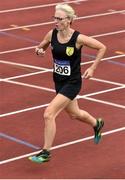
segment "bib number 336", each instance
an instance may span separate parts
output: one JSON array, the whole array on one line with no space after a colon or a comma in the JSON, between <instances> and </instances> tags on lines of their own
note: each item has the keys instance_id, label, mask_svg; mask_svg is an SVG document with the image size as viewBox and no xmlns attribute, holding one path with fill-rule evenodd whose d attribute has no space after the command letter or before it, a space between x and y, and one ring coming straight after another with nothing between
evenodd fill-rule
<instances>
[{"instance_id":1,"label":"bib number 336","mask_svg":"<svg viewBox=\"0 0 125 180\"><path fill-rule=\"evenodd\" d=\"M69 62L65 63L67 62L60 62L62 63L56 62L54 64L54 72L60 75L63 75L70 76L71 72L71 70Z\"/></svg>"}]
</instances>

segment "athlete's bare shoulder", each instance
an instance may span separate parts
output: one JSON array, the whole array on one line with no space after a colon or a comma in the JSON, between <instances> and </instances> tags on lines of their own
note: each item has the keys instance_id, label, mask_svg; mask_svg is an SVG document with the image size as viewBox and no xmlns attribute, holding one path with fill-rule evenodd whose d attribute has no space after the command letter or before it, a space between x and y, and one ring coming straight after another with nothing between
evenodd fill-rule
<instances>
[{"instance_id":1,"label":"athlete's bare shoulder","mask_svg":"<svg viewBox=\"0 0 125 180\"><path fill-rule=\"evenodd\" d=\"M78 42L79 46L83 46L83 45L96 49L105 48L105 47L101 42L97 40L92 37L86 35L80 34L77 39L77 44Z\"/></svg>"},{"instance_id":2,"label":"athlete's bare shoulder","mask_svg":"<svg viewBox=\"0 0 125 180\"><path fill-rule=\"evenodd\" d=\"M51 30L46 34L44 39L50 42L51 42L52 34L53 30Z\"/></svg>"}]
</instances>

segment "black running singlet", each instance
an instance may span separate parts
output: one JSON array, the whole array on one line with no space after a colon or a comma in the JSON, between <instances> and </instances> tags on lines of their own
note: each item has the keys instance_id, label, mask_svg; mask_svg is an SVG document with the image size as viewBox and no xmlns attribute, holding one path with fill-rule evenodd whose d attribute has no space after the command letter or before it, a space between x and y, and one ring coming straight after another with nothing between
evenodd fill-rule
<instances>
[{"instance_id":1,"label":"black running singlet","mask_svg":"<svg viewBox=\"0 0 125 180\"><path fill-rule=\"evenodd\" d=\"M80 66L81 58L81 48L79 49L76 48L76 44L77 38L80 33L77 31L74 32L70 40L66 43L60 43L57 38L57 33L58 33L57 29L54 29L52 35L51 44L53 59L53 75L54 81L58 81L67 80L73 81L77 80L77 81L81 79L81 70Z\"/></svg>"}]
</instances>

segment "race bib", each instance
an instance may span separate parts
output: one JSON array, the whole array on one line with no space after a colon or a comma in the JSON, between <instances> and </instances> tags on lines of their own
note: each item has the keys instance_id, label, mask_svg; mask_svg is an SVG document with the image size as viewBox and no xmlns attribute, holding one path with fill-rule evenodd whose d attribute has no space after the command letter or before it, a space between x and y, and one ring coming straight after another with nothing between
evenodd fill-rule
<instances>
[{"instance_id":1,"label":"race bib","mask_svg":"<svg viewBox=\"0 0 125 180\"><path fill-rule=\"evenodd\" d=\"M71 72L70 62L66 60L61 60L63 61L58 60L54 60L54 72L60 75L63 75L70 76Z\"/></svg>"}]
</instances>

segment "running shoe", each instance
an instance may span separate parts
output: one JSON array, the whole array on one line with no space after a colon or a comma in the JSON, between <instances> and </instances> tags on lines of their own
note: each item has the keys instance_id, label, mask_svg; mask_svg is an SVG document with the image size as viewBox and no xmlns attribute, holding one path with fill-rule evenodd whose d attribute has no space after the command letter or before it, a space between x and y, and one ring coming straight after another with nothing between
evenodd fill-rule
<instances>
[{"instance_id":1,"label":"running shoe","mask_svg":"<svg viewBox=\"0 0 125 180\"><path fill-rule=\"evenodd\" d=\"M101 134L101 130L104 125L104 121L100 118L98 119L97 120L97 124L94 128L95 136L94 135L94 140L95 144L98 144L100 142L102 135Z\"/></svg>"},{"instance_id":2,"label":"running shoe","mask_svg":"<svg viewBox=\"0 0 125 180\"><path fill-rule=\"evenodd\" d=\"M40 163L48 162L49 161L51 157L50 152L44 149L40 152L40 153L34 156L29 156L31 157L27 158L33 162Z\"/></svg>"}]
</instances>

